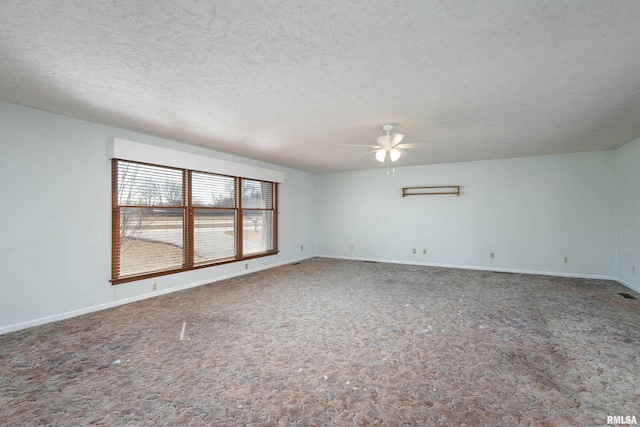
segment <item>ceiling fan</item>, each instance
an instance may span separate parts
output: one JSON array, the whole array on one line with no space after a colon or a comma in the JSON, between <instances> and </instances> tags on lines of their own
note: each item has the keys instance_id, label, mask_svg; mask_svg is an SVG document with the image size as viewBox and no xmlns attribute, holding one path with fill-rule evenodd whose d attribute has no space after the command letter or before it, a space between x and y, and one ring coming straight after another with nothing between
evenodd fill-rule
<instances>
[{"instance_id":1,"label":"ceiling fan","mask_svg":"<svg viewBox=\"0 0 640 427\"><path fill-rule=\"evenodd\" d=\"M399 160L404 149L415 148L415 144L400 144L404 138L404 134L393 133L389 133L393 130L394 126L390 124L386 124L381 128L387 133L377 138L377 145L341 144L347 146L353 146L374 148L374 150L357 156L356 157L373 153L375 153L375 158L380 162L384 163L387 158L392 162Z\"/></svg>"}]
</instances>

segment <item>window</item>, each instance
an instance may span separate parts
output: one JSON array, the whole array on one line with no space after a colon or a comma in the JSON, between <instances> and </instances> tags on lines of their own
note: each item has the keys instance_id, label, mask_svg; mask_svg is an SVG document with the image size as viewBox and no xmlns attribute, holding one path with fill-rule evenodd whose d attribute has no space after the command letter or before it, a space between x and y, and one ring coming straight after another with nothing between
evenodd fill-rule
<instances>
[{"instance_id":1,"label":"window","mask_svg":"<svg viewBox=\"0 0 640 427\"><path fill-rule=\"evenodd\" d=\"M128 161L112 159L112 172L112 283L117 284L134 280L268 255L277 254L277 183L262 181Z\"/></svg>"}]
</instances>

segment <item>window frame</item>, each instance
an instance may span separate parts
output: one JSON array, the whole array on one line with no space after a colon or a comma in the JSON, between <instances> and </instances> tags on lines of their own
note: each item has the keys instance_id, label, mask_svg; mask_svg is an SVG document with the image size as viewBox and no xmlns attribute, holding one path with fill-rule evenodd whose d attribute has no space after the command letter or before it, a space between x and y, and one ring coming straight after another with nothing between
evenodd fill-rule
<instances>
[{"instance_id":1,"label":"window frame","mask_svg":"<svg viewBox=\"0 0 640 427\"><path fill-rule=\"evenodd\" d=\"M112 267L110 282L115 285L145 279L188 271L279 254L278 230L279 216L279 184L275 182L203 171L116 158L111 158L112 186ZM120 232L120 208L141 208L137 205L120 205L118 198L118 168L119 162L123 162L182 171L182 188L183 206L164 206L162 208L183 209L183 264L179 267L171 267L145 272L127 275L120 275ZM234 226L235 236L235 255L231 257L194 262L194 210L222 209L235 211L236 222ZM192 198L192 172L230 178L234 179L234 206L221 208L213 207L194 206ZM245 210L272 211L272 236L271 241L273 248L243 256L243 216ZM272 208L257 209L253 208L242 209L242 180L262 182L270 184L272 195Z\"/></svg>"}]
</instances>

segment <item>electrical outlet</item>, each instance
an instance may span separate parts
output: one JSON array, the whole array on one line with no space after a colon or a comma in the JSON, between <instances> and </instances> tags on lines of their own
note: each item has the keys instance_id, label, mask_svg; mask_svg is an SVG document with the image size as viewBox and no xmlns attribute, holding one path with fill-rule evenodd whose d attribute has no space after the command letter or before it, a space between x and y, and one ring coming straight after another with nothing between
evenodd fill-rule
<instances>
[{"instance_id":1,"label":"electrical outlet","mask_svg":"<svg viewBox=\"0 0 640 427\"><path fill-rule=\"evenodd\" d=\"M300 249L302 252L304 250L304 246L305 245L301 244Z\"/></svg>"},{"instance_id":2,"label":"electrical outlet","mask_svg":"<svg viewBox=\"0 0 640 427\"><path fill-rule=\"evenodd\" d=\"M248 270L248 263L246 263L245 266L245 270Z\"/></svg>"},{"instance_id":3,"label":"electrical outlet","mask_svg":"<svg viewBox=\"0 0 640 427\"><path fill-rule=\"evenodd\" d=\"M413 254L416 254L416 249L415 248L412 250Z\"/></svg>"},{"instance_id":4,"label":"electrical outlet","mask_svg":"<svg viewBox=\"0 0 640 427\"><path fill-rule=\"evenodd\" d=\"M635 265L634 264L632 267L632 273L634 273L635 275L636 269Z\"/></svg>"},{"instance_id":5,"label":"electrical outlet","mask_svg":"<svg viewBox=\"0 0 640 427\"><path fill-rule=\"evenodd\" d=\"M152 286L152 291L157 291L157 283L153 283Z\"/></svg>"},{"instance_id":6,"label":"electrical outlet","mask_svg":"<svg viewBox=\"0 0 640 427\"><path fill-rule=\"evenodd\" d=\"M563 257L563 263L567 263L569 262L569 258L567 257Z\"/></svg>"},{"instance_id":7,"label":"electrical outlet","mask_svg":"<svg viewBox=\"0 0 640 427\"><path fill-rule=\"evenodd\" d=\"M493 259L495 259L495 253L491 252L490 254L490 258Z\"/></svg>"},{"instance_id":8,"label":"electrical outlet","mask_svg":"<svg viewBox=\"0 0 640 427\"><path fill-rule=\"evenodd\" d=\"M423 254L426 255L427 254L427 250L425 249L423 249Z\"/></svg>"},{"instance_id":9,"label":"electrical outlet","mask_svg":"<svg viewBox=\"0 0 640 427\"><path fill-rule=\"evenodd\" d=\"M352 252L354 250L354 246L351 246L350 249Z\"/></svg>"}]
</instances>

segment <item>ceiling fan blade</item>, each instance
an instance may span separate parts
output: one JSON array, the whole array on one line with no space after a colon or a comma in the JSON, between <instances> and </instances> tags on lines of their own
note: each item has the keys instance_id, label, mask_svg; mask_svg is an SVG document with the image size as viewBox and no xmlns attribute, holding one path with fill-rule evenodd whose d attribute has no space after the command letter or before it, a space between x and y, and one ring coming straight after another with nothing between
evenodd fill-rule
<instances>
[{"instance_id":1,"label":"ceiling fan blade","mask_svg":"<svg viewBox=\"0 0 640 427\"><path fill-rule=\"evenodd\" d=\"M357 155L352 157L352 158L356 158L372 154L378 151L379 150L374 150L370 151L360 154Z\"/></svg>"},{"instance_id":2,"label":"ceiling fan blade","mask_svg":"<svg viewBox=\"0 0 640 427\"><path fill-rule=\"evenodd\" d=\"M402 134L395 133L391 135L390 134L391 140L391 144L395 146L396 145L398 144L404 139L404 135Z\"/></svg>"},{"instance_id":3,"label":"ceiling fan blade","mask_svg":"<svg viewBox=\"0 0 640 427\"><path fill-rule=\"evenodd\" d=\"M399 144L395 146L396 148L403 149L410 149L421 148L425 147L428 143L405 143L403 144Z\"/></svg>"},{"instance_id":4,"label":"ceiling fan blade","mask_svg":"<svg viewBox=\"0 0 640 427\"><path fill-rule=\"evenodd\" d=\"M391 139L391 135L384 135L377 138L377 141L380 146L384 146L388 144L390 144Z\"/></svg>"},{"instance_id":5,"label":"ceiling fan blade","mask_svg":"<svg viewBox=\"0 0 640 427\"><path fill-rule=\"evenodd\" d=\"M380 148L380 147L375 145L371 145L353 144L339 144L342 146L360 147L376 148Z\"/></svg>"}]
</instances>

